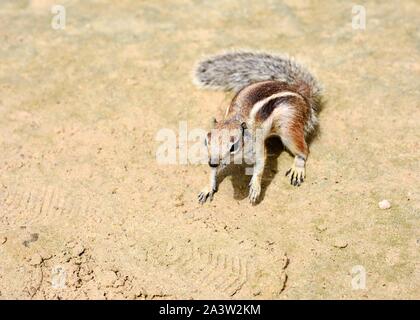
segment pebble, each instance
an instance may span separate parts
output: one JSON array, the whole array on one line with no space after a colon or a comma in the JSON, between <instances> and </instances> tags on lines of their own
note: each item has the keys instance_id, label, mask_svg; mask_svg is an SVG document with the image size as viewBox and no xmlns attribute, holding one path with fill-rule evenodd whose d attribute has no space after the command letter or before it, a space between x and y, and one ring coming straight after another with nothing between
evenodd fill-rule
<instances>
[{"instance_id":1,"label":"pebble","mask_svg":"<svg viewBox=\"0 0 420 320\"><path fill-rule=\"evenodd\" d=\"M386 199L381 201L378 204L380 209L385 210L391 208L391 203L387 200Z\"/></svg>"},{"instance_id":2,"label":"pebble","mask_svg":"<svg viewBox=\"0 0 420 320\"><path fill-rule=\"evenodd\" d=\"M115 272L110 270L106 270L108 271L104 271L100 276L100 281L103 286L107 287L111 287L118 279L118 278Z\"/></svg>"},{"instance_id":3,"label":"pebble","mask_svg":"<svg viewBox=\"0 0 420 320\"><path fill-rule=\"evenodd\" d=\"M83 254L85 250L85 248L80 244L76 244L72 249L72 255L76 257L77 256L79 256Z\"/></svg>"},{"instance_id":4,"label":"pebble","mask_svg":"<svg viewBox=\"0 0 420 320\"><path fill-rule=\"evenodd\" d=\"M7 237L3 237L2 239L1 237L0 244L5 244L7 241Z\"/></svg>"},{"instance_id":5,"label":"pebble","mask_svg":"<svg viewBox=\"0 0 420 320\"><path fill-rule=\"evenodd\" d=\"M35 266L40 265L42 263L43 259L41 255L37 253L36 253L30 257L29 262L30 265Z\"/></svg>"},{"instance_id":6,"label":"pebble","mask_svg":"<svg viewBox=\"0 0 420 320\"><path fill-rule=\"evenodd\" d=\"M343 240L336 240L333 245L333 246L337 248L342 249L346 248L348 245L347 241Z\"/></svg>"},{"instance_id":7,"label":"pebble","mask_svg":"<svg viewBox=\"0 0 420 320\"><path fill-rule=\"evenodd\" d=\"M121 279L117 279L113 284L113 287L116 288L124 286L125 282L125 278L119 278Z\"/></svg>"},{"instance_id":8,"label":"pebble","mask_svg":"<svg viewBox=\"0 0 420 320\"><path fill-rule=\"evenodd\" d=\"M41 249L39 253L41 256L43 260L48 260L52 258L52 254L45 250L46 249Z\"/></svg>"}]
</instances>

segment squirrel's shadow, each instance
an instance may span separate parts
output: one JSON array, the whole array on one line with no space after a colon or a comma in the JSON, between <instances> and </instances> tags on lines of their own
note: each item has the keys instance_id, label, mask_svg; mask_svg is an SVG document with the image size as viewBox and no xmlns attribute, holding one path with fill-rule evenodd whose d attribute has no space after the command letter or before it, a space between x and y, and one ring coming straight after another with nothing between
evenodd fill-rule
<instances>
[{"instance_id":1,"label":"squirrel's shadow","mask_svg":"<svg viewBox=\"0 0 420 320\"><path fill-rule=\"evenodd\" d=\"M227 176L231 176L231 181L234 191L234 199L238 200L242 200L248 197L250 180L252 176L252 166L247 165L229 165L221 174L219 178L219 185ZM268 154L263 174L260 197L257 203L261 202L264 199L266 190L278 172L277 166L278 162L278 158L284 149L283 145L279 137L270 137L265 142Z\"/></svg>"}]
</instances>

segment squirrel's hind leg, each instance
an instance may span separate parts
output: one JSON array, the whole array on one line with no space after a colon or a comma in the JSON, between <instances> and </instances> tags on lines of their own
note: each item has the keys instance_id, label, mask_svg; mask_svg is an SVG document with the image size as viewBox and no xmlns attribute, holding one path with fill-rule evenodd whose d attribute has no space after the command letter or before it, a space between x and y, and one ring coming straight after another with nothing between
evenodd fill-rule
<instances>
[{"instance_id":1,"label":"squirrel's hind leg","mask_svg":"<svg viewBox=\"0 0 420 320\"><path fill-rule=\"evenodd\" d=\"M286 176L290 176L290 183L295 186L299 186L304 181L305 177L305 166L307 158L309 151L305 138L303 126L296 124L292 124L287 129L282 131L280 136L285 147L295 156L294 161L290 169L286 172Z\"/></svg>"}]
</instances>

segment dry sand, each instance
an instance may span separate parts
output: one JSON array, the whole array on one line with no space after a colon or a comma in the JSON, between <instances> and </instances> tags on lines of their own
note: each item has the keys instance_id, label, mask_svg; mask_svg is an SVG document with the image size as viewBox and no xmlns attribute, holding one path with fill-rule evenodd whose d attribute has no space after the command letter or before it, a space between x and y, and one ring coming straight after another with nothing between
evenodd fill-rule
<instances>
[{"instance_id":1,"label":"dry sand","mask_svg":"<svg viewBox=\"0 0 420 320\"><path fill-rule=\"evenodd\" d=\"M366 1L367 19L366 30L352 30L352 3L343 1L98 1L61 1L67 13L65 30L54 30L51 26L53 0L4 0L0 2L0 263L0 299L57 299L272 298L276 299L307 298L420 298L419 280L420 216L419 140L420 62L419 1ZM238 170L224 180L213 202L200 207L196 195L208 179L205 165L159 165L155 160L156 134L162 127L177 130L179 121L187 121L190 128L205 128L213 115L220 117L230 94L200 90L191 83L191 68L200 56L231 48L247 48L288 53L307 64L324 84L326 104L320 116L321 134L311 145L306 182L299 188L292 187L283 175L293 159L275 143L265 179L264 199L256 207L248 204L246 180ZM366 289L354 290L352 283L360 270L366 270ZM393 207L382 211L377 203L387 198Z\"/></svg>"}]
</instances>

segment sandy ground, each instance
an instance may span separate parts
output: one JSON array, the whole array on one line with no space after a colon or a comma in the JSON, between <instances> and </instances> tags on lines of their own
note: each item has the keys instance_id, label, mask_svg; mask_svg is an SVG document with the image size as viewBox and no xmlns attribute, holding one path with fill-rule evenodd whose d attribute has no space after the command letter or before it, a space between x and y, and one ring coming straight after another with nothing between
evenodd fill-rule
<instances>
[{"instance_id":1,"label":"sandy ground","mask_svg":"<svg viewBox=\"0 0 420 320\"><path fill-rule=\"evenodd\" d=\"M66 29L54 30L51 26L53 0L4 0L0 2L0 142L0 299L64 299L267 298L271 299L334 298L420 298L420 196L419 158L420 154L420 42L418 1L364 1L367 14L366 30L352 30L352 3L343 1L99 1L60 1L66 9ZM288 53L307 64L324 84L326 105L320 115L320 136L312 143L306 182L299 188L292 187L284 176L293 158L272 140L272 155L266 171L264 197L256 207L247 203L247 181L238 168L224 180L213 202L200 207L195 196L208 179L205 165L158 165L155 156L157 148L156 133L164 127L178 131L179 121L187 121L189 128L206 128L212 115L220 116L231 95L200 90L191 83L191 68L201 56L232 48L248 48ZM366 288L351 285L365 270ZM393 206L387 210L378 209L378 202L387 198Z\"/></svg>"}]
</instances>

